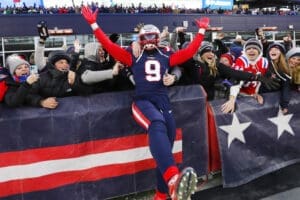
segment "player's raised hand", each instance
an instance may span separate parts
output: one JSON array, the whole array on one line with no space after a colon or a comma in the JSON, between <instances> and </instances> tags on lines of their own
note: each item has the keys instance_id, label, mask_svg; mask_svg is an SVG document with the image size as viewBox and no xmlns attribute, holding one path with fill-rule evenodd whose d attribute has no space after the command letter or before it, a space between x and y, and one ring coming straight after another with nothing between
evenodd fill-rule
<instances>
[{"instance_id":1,"label":"player's raised hand","mask_svg":"<svg viewBox=\"0 0 300 200\"><path fill-rule=\"evenodd\" d=\"M203 17L199 19L195 19L195 21L197 25L200 29L202 28L206 30L209 26L210 20L208 17Z\"/></svg>"},{"instance_id":2,"label":"player's raised hand","mask_svg":"<svg viewBox=\"0 0 300 200\"><path fill-rule=\"evenodd\" d=\"M91 25L91 24L96 23L98 12L98 8L95 12L91 12L93 11L87 6L83 6L81 9L81 12L86 21Z\"/></svg>"}]
</instances>

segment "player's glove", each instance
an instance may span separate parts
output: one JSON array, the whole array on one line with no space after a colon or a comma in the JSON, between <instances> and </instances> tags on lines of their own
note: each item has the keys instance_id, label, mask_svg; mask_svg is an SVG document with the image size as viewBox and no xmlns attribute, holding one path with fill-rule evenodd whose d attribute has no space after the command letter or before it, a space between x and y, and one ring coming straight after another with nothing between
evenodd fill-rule
<instances>
[{"instance_id":1,"label":"player's glove","mask_svg":"<svg viewBox=\"0 0 300 200\"><path fill-rule=\"evenodd\" d=\"M88 24L92 25L92 24L96 23L98 12L98 8L95 12L91 12L93 11L87 6L83 6L81 10L81 12L83 16L88 23Z\"/></svg>"},{"instance_id":2,"label":"player's glove","mask_svg":"<svg viewBox=\"0 0 300 200\"><path fill-rule=\"evenodd\" d=\"M37 28L40 39L44 41L49 37L49 34L47 24L45 21L41 21L37 24Z\"/></svg>"},{"instance_id":3,"label":"player's glove","mask_svg":"<svg viewBox=\"0 0 300 200\"><path fill-rule=\"evenodd\" d=\"M255 79L258 81L262 82L262 84L264 84L267 89L268 90L272 90L276 89L280 87L280 83L279 83L278 79L273 78L269 77L270 78L260 75L262 74L257 74L259 75L256 75Z\"/></svg>"},{"instance_id":4,"label":"player's glove","mask_svg":"<svg viewBox=\"0 0 300 200\"><path fill-rule=\"evenodd\" d=\"M206 30L209 26L210 20L208 17L203 17L199 19L195 19L196 25L201 29L202 28Z\"/></svg>"}]
</instances>

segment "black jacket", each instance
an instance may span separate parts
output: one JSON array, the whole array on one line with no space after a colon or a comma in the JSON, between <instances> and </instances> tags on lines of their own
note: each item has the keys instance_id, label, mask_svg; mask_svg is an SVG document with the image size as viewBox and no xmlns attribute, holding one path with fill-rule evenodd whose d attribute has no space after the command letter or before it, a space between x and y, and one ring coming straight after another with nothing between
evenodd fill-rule
<instances>
[{"instance_id":1,"label":"black jacket","mask_svg":"<svg viewBox=\"0 0 300 200\"><path fill-rule=\"evenodd\" d=\"M287 108L288 108L289 102L291 98L291 78L283 72L279 70L275 70L275 67L271 61L269 59L269 65L268 70L266 76L271 77L271 76L276 78L278 80L279 84L280 85L272 90L270 90L266 89L262 83L262 85L260 89L260 92L264 93L265 92L271 92L280 91L280 99L279 103L282 109Z\"/></svg>"},{"instance_id":2,"label":"black jacket","mask_svg":"<svg viewBox=\"0 0 300 200\"><path fill-rule=\"evenodd\" d=\"M236 81L243 80L252 80L255 78L253 74L246 72L235 70L221 63L217 63L217 71L218 71L216 76L211 75L209 69L208 64L194 60L191 59L183 65L180 66L184 68L185 78L187 80L188 84L201 84L205 90L207 94L207 98L209 101L214 99L216 87L215 86L218 81L223 80L227 78L231 79L233 85Z\"/></svg>"},{"instance_id":3,"label":"black jacket","mask_svg":"<svg viewBox=\"0 0 300 200\"><path fill-rule=\"evenodd\" d=\"M85 95L87 86L82 83L78 74L76 74L75 79L74 85L70 85L68 81L68 73L66 72L62 72L54 68L54 66L48 64L48 70L40 74L40 78L37 82L33 84L32 88L34 93L39 95L43 97L43 98L52 97L65 97L70 96Z\"/></svg>"},{"instance_id":4,"label":"black jacket","mask_svg":"<svg viewBox=\"0 0 300 200\"><path fill-rule=\"evenodd\" d=\"M10 107L16 107L24 105L36 106L38 107L40 106L40 102L42 98L39 95L31 93L31 91L32 85L30 85L26 82L21 83L15 82L11 76L10 76L5 79L8 89L6 92L4 99L5 104L9 106Z\"/></svg>"}]
</instances>

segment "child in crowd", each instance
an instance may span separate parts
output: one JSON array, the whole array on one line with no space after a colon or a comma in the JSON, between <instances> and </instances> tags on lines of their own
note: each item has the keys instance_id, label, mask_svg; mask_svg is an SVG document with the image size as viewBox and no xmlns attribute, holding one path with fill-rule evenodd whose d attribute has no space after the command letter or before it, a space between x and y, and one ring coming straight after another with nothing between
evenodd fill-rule
<instances>
[{"instance_id":1,"label":"child in crowd","mask_svg":"<svg viewBox=\"0 0 300 200\"><path fill-rule=\"evenodd\" d=\"M223 54L220 56L219 62L231 68L233 65L234 60L234 56L230 54L232 53L228 52Z\"/></svg>"},{"instance_id":2,"label":"child in crowd","mask_svg":"<svg viewBox=\"0 0 300 200\"><path fill-rule=\"evenodd\" d=\"M222 82L225 78L231 79L232 82L230 84L234 85L239 80L253 81L257 80L264 81L264 83L271 87L273 83L272 80L261 77L251 73L235 70L219 62L214 52L214 47L210 42L204 41L199 49L197 54L196 59L192 59L185 63L181 65L185 70L185 74L189 76L190 84L201 84L206 92L208 101L215 100L216 88L217 90L216 84L221 81Z\"/></svg>"},{"instance_id":3,"label":"child in crowd","mask_svg":"<svg viewBox=\"0 0 300 200\"><path fill-rule=\"evenodd\" d=\"M259 104L263 104L264 101L262 96L259 93L260 85L266 81L264 80L270 80L272 84L271 85L265 84L265 86L268 90L272 90L279 87L279 83L272 77L266 78L264 77L268 69L269 63L267 59L262 56L263 52L263 47L260 41L254 38L251 38L245 42L243 49L243 54L237 58L233 66L234 69L251 73L259 79L246 82L241 81L240 84L230 88L230 92L231 94L228 101L222 105L222 111L225 113L230 112L234 112L235 107L235 103L237 95L239 94L243 96L250 96L255 98Z\"/></svg>"},{"instance_id":4,"label":"child in crowd","mask_svg":"<svg viewBox=\"0 0 300 200\"><path fill-rule=\"evenodd\" d=\"M265 75L267 71L269 62L266 58L262 56L263 50L262 44L256 39L250 39L245 43L244 48L244 54L237 59L233 67L237 70L247 71L256 75ZM259 94L258 93L260 85L260 82L254 81L250 82L246 82L241 88L240 93L246 95L252 96L257 100L259 104L263 104L263 97Z\"/></svg>"},{"instance_id":5,"label":"child in crowd","mask_svg":"<svg viewBox=\"0 0 300 200\"><path fill-rule=\"evenodd\" d=\"M254 38L251 38L245 42L243 49L243 54L238 58L236 60L233 66L235 70L245 71L251 73L257 77L263 77L266 73L268 69L268 60L262 56L263 52L263 47L260 41ZM231 94L229 99L222 107L223 112L234 112L235 102L238 93L244 96L250 96L255 98L259 104L263 104L263 97L258 93L261 85L261 82L257 80L254 80L245 82L241 81L240 85L235 86L237 87L232 87L230 92ZM273 86L279 85L278 83Z\"/></svg>"},{"instance_id":6,"label":"child in crowd","mask_svg":"<svg viewBox=\"0 0 300 200\"><path fill-rule=\"evenodd\" d=\"M22 105L26 105L39 106L41 98L35 98L35 95L31 94L30 91L33 83L37 81L39 77L38 74L30 74L30 64L25 60L16 54L11 54L13 55L8 56L6 60L6 65L9 70L10 75L5 78L5 82L7 86L7 90L5 94L4 99L5 104L11 107L17 107Z\"/></svg>"}]
</instances>

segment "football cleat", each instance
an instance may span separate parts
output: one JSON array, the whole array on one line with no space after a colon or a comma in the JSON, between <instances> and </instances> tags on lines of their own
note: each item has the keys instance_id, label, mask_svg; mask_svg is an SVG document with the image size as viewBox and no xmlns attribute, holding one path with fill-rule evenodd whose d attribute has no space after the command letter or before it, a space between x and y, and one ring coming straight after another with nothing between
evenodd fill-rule
<instances>
[{"instance_id":1,"label":"football cleat","mask_svg":"<svg viewBox=\"0 0 300 200\"><path fill-rule=\"evenodd\" d=\"M178 174L172 177L168 183L169 191L170 196L172 200L186 200L190 199L191 195L194 194L197 188L197 175L194 169L190 167L186 167L188 168L183 169L180 174Z\"/></svg>"}]
</instances>

